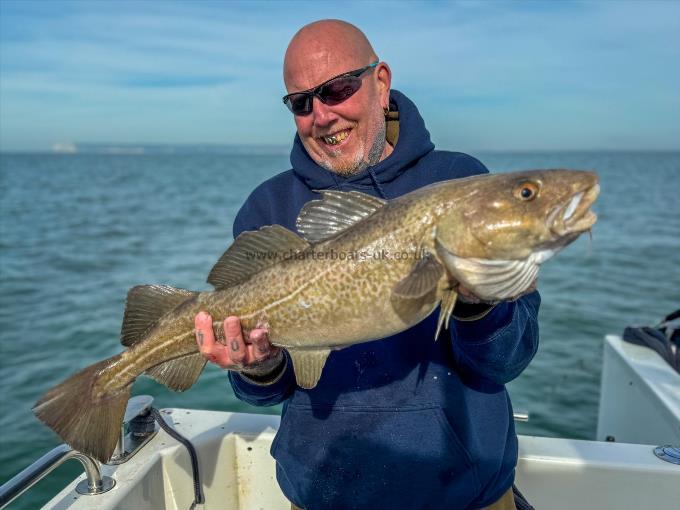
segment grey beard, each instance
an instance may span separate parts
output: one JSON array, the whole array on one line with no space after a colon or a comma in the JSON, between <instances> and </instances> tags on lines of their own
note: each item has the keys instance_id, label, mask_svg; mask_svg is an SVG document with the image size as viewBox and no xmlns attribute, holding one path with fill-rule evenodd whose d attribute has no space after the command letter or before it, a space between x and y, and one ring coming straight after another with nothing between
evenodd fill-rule
<instances>
[{"instance_id":1,"label":"grey beard","mask_svg":"<svg viewBox=\"0 0 680 510\"><path fill-rule=\"evenodd\" d=\"M342 173L345 175L352 175L357 174L365 170L369 167L373 166L380 162L386 143L386 121L382 120L372 144L370 148L366 160L362 159L358 164L356 168Z\"/></svg>"},{"instance_id":2,"label":"grey beard","mask_svg":"<svg viewBox=\"0 0 680 510\"><path fill-rule=\"evenodd\" d=\"M386 122L383 118L378 131L369 152L368 157L368 166L373 166L377 164L380 160L384 151L385 146L386 142Z\"/></svg>"}]
</instances>

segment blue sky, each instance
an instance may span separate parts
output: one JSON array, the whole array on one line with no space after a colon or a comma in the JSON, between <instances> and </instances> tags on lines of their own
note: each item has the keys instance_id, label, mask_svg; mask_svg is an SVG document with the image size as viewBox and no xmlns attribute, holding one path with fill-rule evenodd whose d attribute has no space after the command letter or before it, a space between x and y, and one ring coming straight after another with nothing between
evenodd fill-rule
<instances>
[{"instance_id":1,"label":"blue sky","mask_svg":"<svg viewBox=\"0 0 680 510\"><path fill-rule=\"evenodd\" d=\"M281 62L288 41L301 25L319 18L337 17L354 23L365 31L381 59L391 64L394 86L415 100L436 143L443 148L469 150L679 149L680 129L680 1L525 2L244 2L81 1L77 2L0 0L0 150L45 150L59 142L124 143L195 143L289 145L295 130L291 117L279 99L284 92L281 76Z\"/></svg>"}]
</instances>

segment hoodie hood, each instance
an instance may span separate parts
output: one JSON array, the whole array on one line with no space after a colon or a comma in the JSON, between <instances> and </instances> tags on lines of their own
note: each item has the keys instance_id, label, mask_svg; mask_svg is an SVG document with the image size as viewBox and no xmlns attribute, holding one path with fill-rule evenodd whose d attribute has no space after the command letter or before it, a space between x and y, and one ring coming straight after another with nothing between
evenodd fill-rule
<instances>
[{"instance_id":1,"label":"hoodie hood","mask_svg":"<svg viewBox=\"0 0 680 510\"><path fill-rule=\"evenodd\" d=\"M434 149L434 145L415 104L403 94L393 89L390 93L390 111L397 111L399 115L399 135L397 143L392 153L383 161L356 174L348 176L342 176L329 171L315 163L308 154L301 141L296 133L290 159L294 172L309 188L317 190L333 188L346 190L356 188L374 187L380 195L386 198L380 184L389 182L411 167L413 163Z\"/></svg>"}]
</instances>

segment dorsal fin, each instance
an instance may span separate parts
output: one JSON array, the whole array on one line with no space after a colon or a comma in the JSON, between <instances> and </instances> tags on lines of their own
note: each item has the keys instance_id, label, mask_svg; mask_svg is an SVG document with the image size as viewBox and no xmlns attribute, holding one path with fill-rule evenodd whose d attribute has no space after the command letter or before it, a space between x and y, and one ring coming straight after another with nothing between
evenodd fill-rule
<instances>
[{"instance_id":1,"label":"dorsal fin","mask_svg":"<svg viewBox=\"0 0 680 510\"><path fill-rule=\"evenodd\" d=\"M304 205L300 212L296 222L296 228L304 238L311 242L319 242L341 232L372 214L385 205L387 201L356 191L346 192L330 191L322 191L322 199L311 201Z\"/></svg>"},{"instance_id":2,"label":"dorsal fin","mask_svg":"<svg viewBox=\"0 0 680 510\"><path fill-rule=\"evenodd\" d=\"M127 296L124 317L121 330L121 343L125 346L129 347L142 340L146 331L162 316L180 304L199 293L164 285L140 285L130 289Z\"/></svg>"},{"instance_id":3,"label":"dorsal fin","mask_svg":"<svg viewBox=\"0 0 680 510\"><path fill-rule=\"evenodd\" d=\"M218 289L230 287L246 280L263 269L279 262L309 247L307 242L291 231L279 225L264 226L256 231L251 231L240 234L215 265L209 275L207 281Z\"/></svg>"}]
</instances>

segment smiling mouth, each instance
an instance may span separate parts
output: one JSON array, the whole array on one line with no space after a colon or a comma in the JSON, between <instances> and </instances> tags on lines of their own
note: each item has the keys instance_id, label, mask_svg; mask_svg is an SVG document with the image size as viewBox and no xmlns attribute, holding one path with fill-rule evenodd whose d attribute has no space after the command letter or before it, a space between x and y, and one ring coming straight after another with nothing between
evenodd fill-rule
<instances>
[{"instance_id":1,"label":"smiling mouth","mask_svg":"<svg viewBox=\"0 0 680 510\"><path fill-rule=\"evenodd\" d=\"M330 135L324 135L319 138L327 145L332 145L330 146L338 145L344 141L349 135L352 129L348 128L337 132Z\"/></svg>"}]
</instances>

